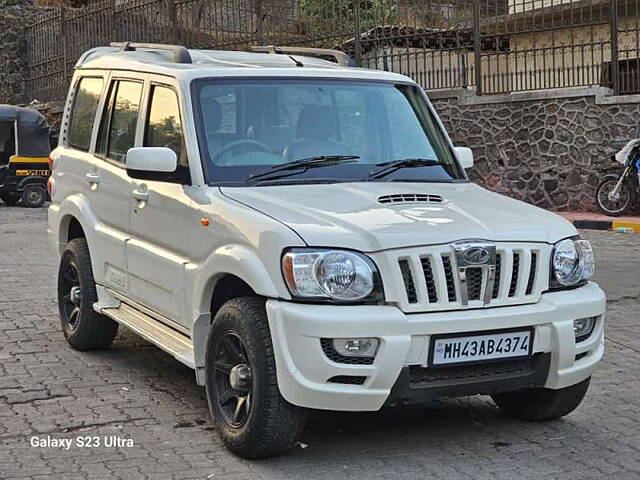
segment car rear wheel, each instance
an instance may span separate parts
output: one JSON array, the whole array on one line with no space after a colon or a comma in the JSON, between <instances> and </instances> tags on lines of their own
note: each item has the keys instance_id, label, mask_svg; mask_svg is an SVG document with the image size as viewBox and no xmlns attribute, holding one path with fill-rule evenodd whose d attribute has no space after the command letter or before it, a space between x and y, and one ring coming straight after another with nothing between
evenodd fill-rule
<instances>
[{"instance_id":1,"label":"car rear wheel","mask_svg":"<svg viewBox=\"0 0 640 480\"><path fill-rule=\"evenodd\" d=\"M304 428L306 416L305 410L288 403L281 395L278 388L273 347L263 299L250 297L229 300L217 312L210 331L206 355L206 389L210 412L221 440L228 449L245 458L263 458L278 455L292 447Z\"/></svg>"},{"instance_id":2,"label":"car rear wheel","mask_svg":"<svg viewBox=\"0 0 640 480\"><path fill-rule=\"evenodd\" d=\"M63 333L67 341L74 349L86 351L106 348L113 342L119 325L114 321L94 311L93 305L97 300L96 286L94 281L88 245L85 238L77 238L67 244L61 258L58 275L58 303Z\"/></svg>"},{"instance_id":3,"label":"car rear wheel","mask_svg":"<svg viewBox=\"0 0 640 480\"><path fill-rule=\"evenodd\" d=\"M590 382L590 377L580 383L572 386L557 390L541 388L524 390L492 395L493 400L502 411L515 418L527 421L541 421L558 419L574 411L582 402L587 392Z\"/></svg>"},{"instance_id":4,"label":"car rear wheel","mask_svg":"<svg viewBox=\"0 0 640 480\"><path fill-rule=\"evenodd\" d=\"M30 208L37 208L42 206L45 202L47 198L47 193L45 188L41 185L28 185L24 190L21 197L23 205Z\"/></svg>"}]
</instances>

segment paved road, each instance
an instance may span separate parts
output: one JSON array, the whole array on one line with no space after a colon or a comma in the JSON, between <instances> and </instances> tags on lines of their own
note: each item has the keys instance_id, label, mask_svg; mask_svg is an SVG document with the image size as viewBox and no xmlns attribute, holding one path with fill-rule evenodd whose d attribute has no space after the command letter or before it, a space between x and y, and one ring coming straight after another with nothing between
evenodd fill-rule
<instances>
[{"instance_id":1,"label":"paved road","mask_svg":"<svg viewBox=\"0 0 640 480\"><path fill-rule=\"evenodd\" d=\"M287 456L255 463L239 459L225 451L211 429L203 390L197 386L190 371L161 351L123 330L111 350L94 353L78 353L68 347L60 334L55 302L54 267L45 238L46 211L0 206L0 479L147 479L415 479L436 478L469 479L636 479L640 478L640 332L639 312L640 235L583 232L595 244L598 254L599 280L609 295L608 347L605 360L582 407L564 420L533 425L508 419L485 397L443 401L418 409L392 410L374 414L313 414L301 445ZM129 438L135 446L87 448L38 448L30 446L31 437L58 439L91 436Z\"/></svg>"}]
</instances>

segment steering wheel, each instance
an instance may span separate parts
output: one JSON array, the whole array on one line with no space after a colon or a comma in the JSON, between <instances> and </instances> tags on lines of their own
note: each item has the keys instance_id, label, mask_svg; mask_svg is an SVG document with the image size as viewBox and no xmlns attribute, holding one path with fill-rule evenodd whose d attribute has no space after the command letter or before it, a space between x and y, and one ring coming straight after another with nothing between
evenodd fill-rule
<instances>
[{"instance_id":1,"label":"steering wheel","mask_svg":"<svg viewBox=\"0 0 640 480\"><path fill-rule=\"evenodd\" d=\"M272 153L270 148L263 143L255 140L249 139L243 139L234 141L224 147L213 155L212 159L214 163L218 164L218 160L219 160L227 153L233 150L238 149L243 150L239 153L255 151L261 151L267 153Z\"/></svg>"}]
</instances>

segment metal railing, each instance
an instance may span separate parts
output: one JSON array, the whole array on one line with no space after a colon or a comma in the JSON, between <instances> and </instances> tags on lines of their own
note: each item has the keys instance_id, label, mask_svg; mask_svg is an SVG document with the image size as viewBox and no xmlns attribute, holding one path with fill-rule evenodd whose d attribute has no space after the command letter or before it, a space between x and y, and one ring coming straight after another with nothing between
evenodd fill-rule
<instances>
[{"instance_id":1,"label":"metal railing","mask_svg":"<svg viewBox=\"0 0 640 480\"><path fill-rule=\"evenodd\" d=\"M182 44L190 48L245 49L253 45L281 44L339 49L348 53L363 67L390 70L409 75L426 89L469 88L479 95L582 86L606 86L621 94L640 92L640 0L106 0L82 9L50 9L39 14L27 28L27 89L29 98L45 101L62 99L76 59L86 49L116 41L129 41Z\"/></svg>"}]
</instances>

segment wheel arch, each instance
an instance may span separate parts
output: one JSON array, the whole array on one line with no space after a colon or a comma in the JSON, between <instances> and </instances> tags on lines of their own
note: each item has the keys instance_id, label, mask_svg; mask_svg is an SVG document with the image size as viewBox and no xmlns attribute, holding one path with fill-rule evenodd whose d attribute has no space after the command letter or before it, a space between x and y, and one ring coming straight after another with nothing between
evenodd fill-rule
<instances>
[{"instance_id":1,"label":"wheel arch","mask_svg":"<svg viewBox=\"0 0 640 480\"><path fill-rule=\"evenodd\" d=\"M38 176L30 176L32 177L27 177L22 180L18 183L16 187L16 191L22 191L28 186L33 185L37 185L41 186L46 189L47 182L47 178Z\"/></svg>"},{"instance_id":2,"label":"wheel arch","mask_svg":"<svg viewBox=\"0 0 640 480\"><path fill-rule=\"evenodd\" d=\"M57 216L58 217L57 232L59 255L61 255L67 243L75 238L85 238L88 244L90 251L93 251L94 243L94 237L93 233L96 227L96 221L85 199L80 196L70 196L64 200L60 206ZM96 273L94 267L94 275Z\"/></svg>"},{"instance_id":3,"label":"wheel arch","mask_svg":"<svg viewBox=\"0 0 640 480\"><path fill-rule=\"evenodd\" d=\"M286 297L286 293L280 291L278 287L259 258L256 252L246 246L236 245L232 245L219 248L213 252L206 262L197 269L200 273L195 280L196 287L192 290L198 292L194 299L194 323L192 327L192 333L196 370L196 379L200 385L204 385L204 373L206 346L212 321L220 307L228 300L244 296L259 296L267 298L273 298ZM283 283L282 288L286 288Z\"/></svg>"}]
</instances>

